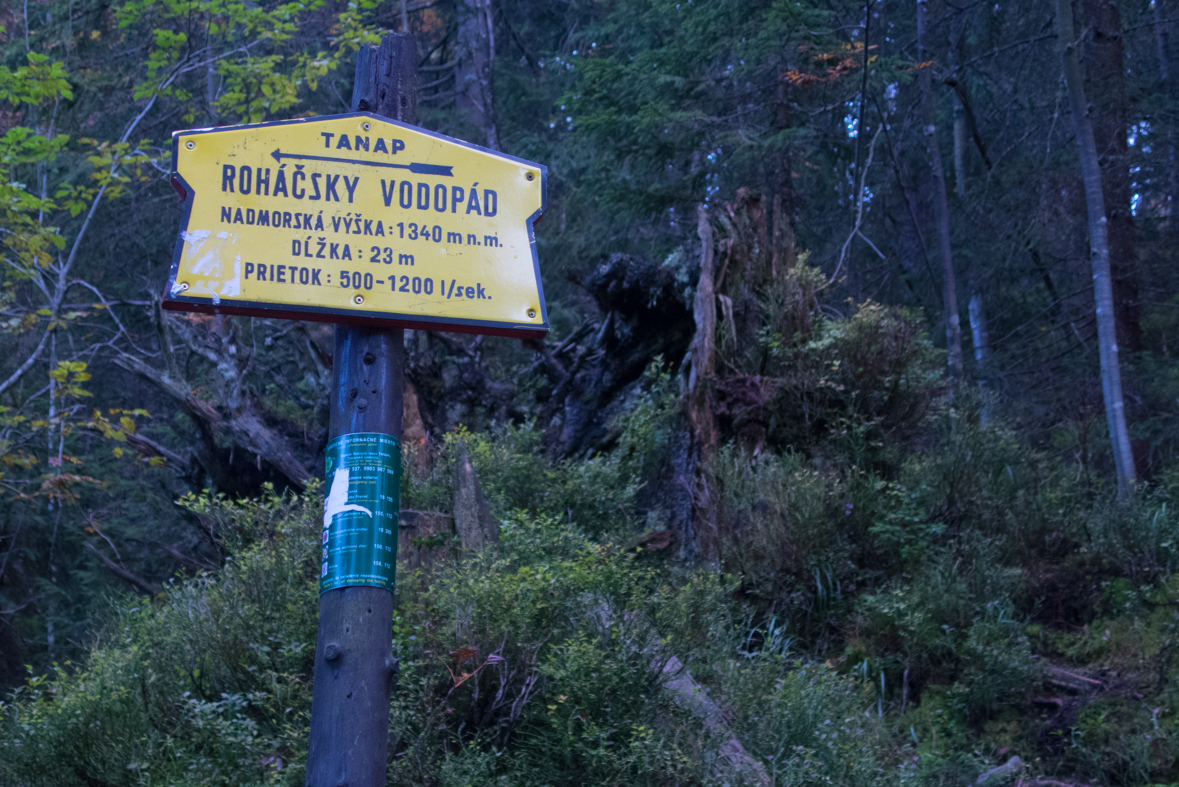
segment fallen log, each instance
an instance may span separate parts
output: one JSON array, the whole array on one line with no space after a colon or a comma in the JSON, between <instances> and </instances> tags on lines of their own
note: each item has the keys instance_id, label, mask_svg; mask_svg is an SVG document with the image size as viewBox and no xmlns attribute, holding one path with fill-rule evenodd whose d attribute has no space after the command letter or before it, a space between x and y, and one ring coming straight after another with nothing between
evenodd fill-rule
<instances>
[{"instance_id":1,"label":"fallen log","mask_svg":"<svg viewBox=\"0 0 1179 787\"><path fill-rule=\"evenodd\" d=\"M716 774L724 782L733 783L723 777L736 777L736 783L746 782L770 787L772 782L763 764L751 756L729 726L720 707L692 677L676 656L670 656L661 671L665 679L664 688L678 705L688 711L700 721L708 732L722 741L718 751L718 767L727 772Z\"/></svg>"},{"instance_id":2,"label":"fallen log","mask_svg":"<svg viewBox=\"0 0 1179 787\"><path fill-rule=\"evenodd\" d=\"M1061 668L1049 665L1044 670L1044 683L1078 693L1084 693L1101 691L1106 687L1102 682Z\"/></svg>"},{"instance_id":3,"label":"fallen log","mask_svg":"<svg viewBox=\"0 0 1179 787\"><path fill-rule=\"evenodd\" d=\"M772 781L764 765L747 751L726 720L723 710L693 678L682 662L673 654L667 654L658 635L650 624L632 611L622 616L626 622L650 634L649 651L653 654L650 662L652 669L660 675L663 688L674 702L697 719L708 734L720 742L713 775L717 783L739 785L751 784L760 787L771 787ZM604 633L610 631L615 616L604 606L600 606L593 614Z\"/></svg>"}]
</instances>

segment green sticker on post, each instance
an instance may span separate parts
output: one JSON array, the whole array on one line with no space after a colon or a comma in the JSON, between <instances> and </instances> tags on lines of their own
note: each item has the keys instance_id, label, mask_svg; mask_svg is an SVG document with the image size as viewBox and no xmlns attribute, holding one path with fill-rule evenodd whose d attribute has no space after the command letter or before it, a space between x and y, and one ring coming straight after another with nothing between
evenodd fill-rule
<instances>
[{"instance_id":1,"label":"green sticker on post","mask_svg":"<svg viewBox=\"0 0 1179 787\"><path fill-rule=\"evenodd\" d=\"M323 515L321 593L337 588L362 585L382 587L392 592L394 588L401 474L400 443L396 437L380 433L358 433L336 437L327 445L325 475L328 488Z\"/></svg>"}]
</instances>

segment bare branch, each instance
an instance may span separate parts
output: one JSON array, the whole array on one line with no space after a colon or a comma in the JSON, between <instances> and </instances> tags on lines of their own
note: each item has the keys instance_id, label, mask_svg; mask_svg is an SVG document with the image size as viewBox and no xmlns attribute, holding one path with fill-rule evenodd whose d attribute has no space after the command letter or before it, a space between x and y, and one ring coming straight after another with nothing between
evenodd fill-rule
<instances>
[{"instance_id":1,"label":"bare branch","mask_svg":"<svg viewBox=\"0 0 1179 787\"><path fill-rule=\"evenodd\" d=\"M45 346L51 331L46 331L42 336L40 341L34 351L9 378L0 385L0 395L18 381L23 375L38 359Z\"/></svg>"},{"instance_id":2,"label":"bare branch","mask_svg":"<svg viewBox=\"0 0 1179 787\"><path fill-rule=\"evenodd\" d=\"M118 332L108 343L113 342L121 336L125 336L131 347L141 354L151 357L157 354L147 352L136 346L126 329L111 308L111 305L98 289L86 281L81 279L76 279L70 282L70 286L76 284L88 289L95 294L98 298L105 311L110 314L111 318L118 327Z\"/></svg>"},{"instance_id":3,"label":"bare branch","mask_svg":"<svg viewBox=\"0 0 1179 787\"><path fill-rule=\"evenodd\" d=\"M869 241L861 232L861 228L863 220L863 207L866 175L872 162L876 143L885 126L883 121L878 128L871 142L863 170L860 174L860 180L857 192L856 218L854 227L842 246L837 266L829 282L828 286L836 281L845 260L851 242L857 235L865 240L882 259L886 259L876 246Z\"/></svg>"},{"instance_id":4,"label":"bare branch","mask_svg":"<svg viewBox=\"0 0 1179 787\"><path fill-rule=\"evenodd\" d=\"M186 465L191 458L191 454L187 457L180 455L158 442L139 433L128 433L126 437L128 444L142 454L150 456L161 456L179 467Z\"/></svg>"},{"instance_id":5,"label":"bare branch","mask_svg":"<svg viewBox=\"0 0 1179 787\"><path fill-rule=\"evenodd\" d=\"M147 595L155 595L161 591L160 587L144 580L119 565L106 556L91 543L86 541L85 548L101 560L112 573L135 587Z\"/></svg>"}]
</instances>

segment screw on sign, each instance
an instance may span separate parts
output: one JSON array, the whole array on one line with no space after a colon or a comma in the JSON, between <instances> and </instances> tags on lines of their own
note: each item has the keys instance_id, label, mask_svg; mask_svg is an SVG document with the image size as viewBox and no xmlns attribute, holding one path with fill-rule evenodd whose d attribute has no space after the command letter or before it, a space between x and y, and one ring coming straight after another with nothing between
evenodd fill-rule
<instances>
[{"instance_id":1,"label":"screw on sign","mask_svg":"<svg viewBox=\"0 0 1179 787\"><path fill-rule=\"evenodd\" d=\"M405 327L539 339L549 330L533 229L545 206L545 167L416 128L416 49L412 37L392 34L358 51L352 113L314 119L174 132L174 184L184 199L184 213L162 306L170 310L336 322L321 553L321 590L306 784L316 787L366 787L385 784L390 688L396 665L391 646L401 467L400 455Z\"/></svg>"}]
</instances>

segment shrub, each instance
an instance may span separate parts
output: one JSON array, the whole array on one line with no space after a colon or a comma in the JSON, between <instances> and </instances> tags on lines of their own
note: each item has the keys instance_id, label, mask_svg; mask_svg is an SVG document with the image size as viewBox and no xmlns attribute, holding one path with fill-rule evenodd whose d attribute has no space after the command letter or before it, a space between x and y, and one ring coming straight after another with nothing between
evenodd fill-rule
<instances>
[{"instance_id":1,"label":"shrub","mask_svg":"<svg viewBox=\"0 0 1179 787\"><path fill-rule=\"evenodd\" d=\"M508 425L488 433L477 434L461 430L447 435L447 452L455 441L462 439L466 445L486 495L498 513L505 515L517 510L529 511L542 516L565 518L586 532L596 535L618 532L631 524L638 479L623 471L621 460L615 455L600 455L586 459L549 462L543 455L540 442L542 435L528 426Z\"/></svg>"},{"instance_id":2,"label":"shrub","mask_svg":"<svg viewBox=\"0 0 1179 787\"><path fill-rule=\"evenodd\" d=\"M862 597L848 648L848 668L860 667L868 676L880 672L885 686L893 686L892 699L919 700L922 688L932 683L950 687L970 719L984 718L1006 703L1018 703L1036 684L1040 674L1019 621L1014 618L1012 596L1017 586L1017 573L995 562L995 548L982 541L939 553L911 582L896 582L885 591Z\"/></svg>"},{"instance_id":3,"label":"shrub","mask_svg":"<svg viewBox=\"0 0 1179 787\"><path fill-rule=\"evenodd\" d=\"M850 543L845 498L840 485L805 466L803 460L796 454L777 455L767 452L754 456L736 446L722 447L704 467L710 506L709 528L700 533L703 552L717 560L724 570L743 579L746 591L779 614L809 616L822 612L841 592L841 583L848 578Z\"/></svg>"},{"instance_id":4,"label":"shrub","mask_svg":"<svg viewBox=\"0 0 1179 787\"><path fill-rule=\"evenodd\" d=\"M1107 785L1138 785L1150 783L1152 742L1161 744L1164 750L1168 748L1165 734L1157 730L1157 722L1148 709L1136 707L1118 699L1099 698L1085 708L1068 734L1069 746L1066 752L1069 763L1080 776Z\"/></svg>"},{"instance_id":5,"label":"shrub","mask_svg":"<svg viewBox=\"0 0 1179 787\"><path fill-rule=\"evenodd\" d=\"M864 695L827 667L787 658L789 642L778 629L748 630L748 611L732 602L733 582L707 570L684 573L656 569L614 540L593 541L565 518L517 513L503 520L501 546L458 563L434 564L399 586L393 644L402 668L392 704L390 779L399 784L573 784L700 785L713 782L733 729L781 784L834 781L856 786L879 775L883 744L874 721L863 716ZM310 681L318 585L317 558L321 501L314 487L306 497L273 495L255 502L199 497L184 502L214 532L226 533L227 564L220 575L177 580L157 600L116 602L115 616L88 660L33 679L0 709L0 778L7 784L295 784L301 781L309 725ZM663 667L674 654L682 657L706 690L734 712L730 721L708 728L667 691Z\"/></svg>"},{"instance_id":6,"label":"shrub","mask_svg":"<svg viewBox=\"0 0 1179 787\"><path fill-rule=\"evenodd\" d=\"M1091 507L1084 521L1084 530L1079 535L1086 550L1103 556L1114 564L1122 574L1136 584L1146 584L1171 573L1179 567L1179 522L1175 515L1174 502L1150 489L1121 501L1103 501Z\"/></svg>"},{"instance_id":7,"label":"shrub","mask_svg":"<svg viewBox=\"0 0 1179 787\"><path fill-rule=\"evenodd\" d=\"M1020 621L1014 619L1010 603L1002 599L987 604L982 614L970 626L961 649L961 658L964 668L958 681L968 713L975 718L990 716L1006 706L1019 706L1025 703L1030 692L1039 685L1042 673L1038 663L1033 659L1030 644Z\"/></svg>"},{"instance_id":8,"label":"shrub","mask_svg":"<svg viewBox=\"0 0 1179 787\"><path fill-rule=\"evenodd\" d=\"M845 319L816 318L805 335L799 333L793 339L773 332L761 336L775 362L768 367L777 379L778 397L774 404L775 416L770 430L773 444L805 448L841 435L845 420L870 426L873 440L886 436L901 440L911 438L932 404L942 381L941 355L928 340L917 314L869 302L857 305L854 315Z\"/></svg>"},{"instance_id":9,"label":"shrub","mask_svg":"<svg viewBox=\"0 0 1179 787\"><path fill-rule=\"evenodd\" d=\"M886 769L884 755L889 745L887 729L875 713L865 713L868 698L851 679L837 675L821 663L811 663L767 652L751 659L747 664L734 666L728 674L730 685L726 695L741 712L737 729L745 744L760 754L776 786L836 784L852 787L887 784L896 780L897 769Z\"/></svg>"},{"instance_id":10,"label":"shrub","mask_svg":"<svg viewBox=\"0 0 1179 787\"><path fill-rule=\"evenodd\" d=\"M262 500L232 503L221 497L188 497L182 503L224 537L232 554L221 573L171 583L159 599L117 601L111 623L104 629L84 666L64 664L49 675L33 678L3 706L3 732L0 736L0 779L11 785L134 784L152 783L222 785L298 783L305 753L318 589L318 532L322 501L313 487L305 497L270 495Z\"/></svg>"},{"instance_id":11,"label":"shrub","mask_svg":"<svg viewBox=\"0 0 1179 787\"><path fill-rule=\"evenodd\" d=\"M503 521L501 548L464 563L437 567L420 593L402 595L396 649L403 665L398 698L401 744L408 762L398 768L427 772L439 766L436 755L447 750L458 753L466 765L448 764L450 770L492 762L471 750L506 752L491 767L495 778L511 773L513 783L572 783L591 776L590 783L644 783L652 769L678 762L672 746L666 753L648 739L664 724L658 667L653 651L658 638L645 612L655 576L617 546L595 544L559 518L530 516L521 512Z\"/></svg>"}]
</instances>

